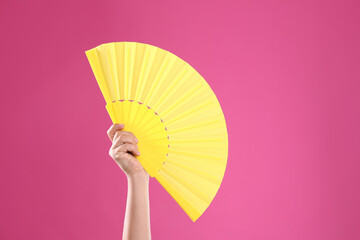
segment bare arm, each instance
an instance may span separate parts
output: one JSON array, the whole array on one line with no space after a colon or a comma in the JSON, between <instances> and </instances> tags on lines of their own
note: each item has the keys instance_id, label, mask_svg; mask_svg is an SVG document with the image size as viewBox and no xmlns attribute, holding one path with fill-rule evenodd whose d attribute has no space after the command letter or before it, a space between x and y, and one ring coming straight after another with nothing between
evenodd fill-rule
<instances>
[{"instance_id":1,"label":"bare arm","mask_svg":"<svg viewBox=\"0 0 360 240\"><path fill-rule=\"evenodd\" d=\"M109 137L112 142L112 145L109 151L110 156L112 157L127 176L128 187L128 191L126 209L123 233L123 240L146 240L151 239L150 219L149 196L149 175L143 168L138 160L133 155L140 155L137 146L137 138L130 132L120 130L125 126L122 124L113 124L107 132Z\"/></svg>"}]
</instances>

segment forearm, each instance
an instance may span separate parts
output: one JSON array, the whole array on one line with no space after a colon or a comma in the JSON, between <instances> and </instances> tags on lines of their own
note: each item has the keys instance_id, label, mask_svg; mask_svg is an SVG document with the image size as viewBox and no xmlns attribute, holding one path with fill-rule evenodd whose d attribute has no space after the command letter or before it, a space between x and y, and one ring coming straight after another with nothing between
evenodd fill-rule
<instances>
[{"instance_id":1,"label":"forearm","mask_svg":"<svg viewBox=\"0 0 360 240\"><path fill-rule=\"evenodd\" d=\"M124 224L123 236L123 240L146 240L151 239L150 220L149 193L149 178L148 174L138 173L139 174L129 175L128 178L128 190L126 210Z\"/></svg>"},{"instance_id":2,"label":"forearm","mask_svg":"<svg viewBox=\"0 0 360 240\"><path fill-rule=\"evenodd\" d=\"M127 176L128 186L128 190L123 232L123 240L151 240L150 219L149 194L149 175L143 168L136 156L141 155L137 146L138 140L133 133L127 131L123 131L124 124L113 124L107 132L109 138L112 142L112 145L109 151L109 154L115 161Z\"/></svg>"}]
</instances>

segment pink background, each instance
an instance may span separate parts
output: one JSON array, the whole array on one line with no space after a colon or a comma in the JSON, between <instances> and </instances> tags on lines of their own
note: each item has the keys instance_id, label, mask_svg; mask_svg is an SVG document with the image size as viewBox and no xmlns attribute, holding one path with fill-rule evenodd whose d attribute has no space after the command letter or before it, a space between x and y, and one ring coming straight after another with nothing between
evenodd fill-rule
<instances>
[{"instance_id":1,"label":"pink background","mask_svg":"<svg viewBox=\"0 0 360 240\"><path fill-rule=\"evenodd\" d=\"M208 82L218 97L226 118L229 135L229 152L228 165L222 185L212 204L196 223L192 222L163 188L153 178L150 185L151 221L153 239L341 239L360 239L359 143L360 101L360 66L359 1L134 1L9 1L0 2L1 97L0 239L121 239L126 196L126 178L108 155L110 144L105 133L111 123L105 109L105 103L84 52L102 43L117 41L133 41L151 44L172 52L190 63Z\"/></svg>"}]
</instances>

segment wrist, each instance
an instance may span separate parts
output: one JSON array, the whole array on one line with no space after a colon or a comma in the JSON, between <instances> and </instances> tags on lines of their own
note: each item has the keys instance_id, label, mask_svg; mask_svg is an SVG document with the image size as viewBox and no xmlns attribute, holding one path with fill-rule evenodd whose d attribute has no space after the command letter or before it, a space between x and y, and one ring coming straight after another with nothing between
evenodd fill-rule
<instances>
[{"instance_id":1,"label":"wrist","mask_svg":"<svg viewBox=\"0 0 360 240\"><path fill-rule=\"evenodd\" d=\"M128 183L129 182L143 182L148 183L149 181L149 174L143 169L144 170L135 173L129 174L127 174Z\"/></svg>"}]
</instances>

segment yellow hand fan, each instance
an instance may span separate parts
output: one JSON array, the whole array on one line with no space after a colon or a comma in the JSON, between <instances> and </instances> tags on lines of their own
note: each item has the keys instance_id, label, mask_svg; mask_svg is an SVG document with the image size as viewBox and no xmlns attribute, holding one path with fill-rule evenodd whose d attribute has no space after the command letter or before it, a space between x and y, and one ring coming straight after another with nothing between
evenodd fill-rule
<instances>
[{"instance_id":1,"label":"yellow hand fan","mask_svg":"<svg viewBox=\"0 0 360 240\"><path fill-rule=\"evenodd\" d=\"M113 123L124 123L126 127L122 130L133 132L139 141L138 146L141 155L136 157L151 177L155 177L158 181L176 201L194 222L199 218L209 205L217 193L223 178L226 166L228 154L228 138L225 119L220 105L215 95L207 83L198 72L187 63L170 52L148 44L133 42L113 42L100 45L85 52L99 86L107 104L106 108Z\"/></svg>"}]
</instances>

